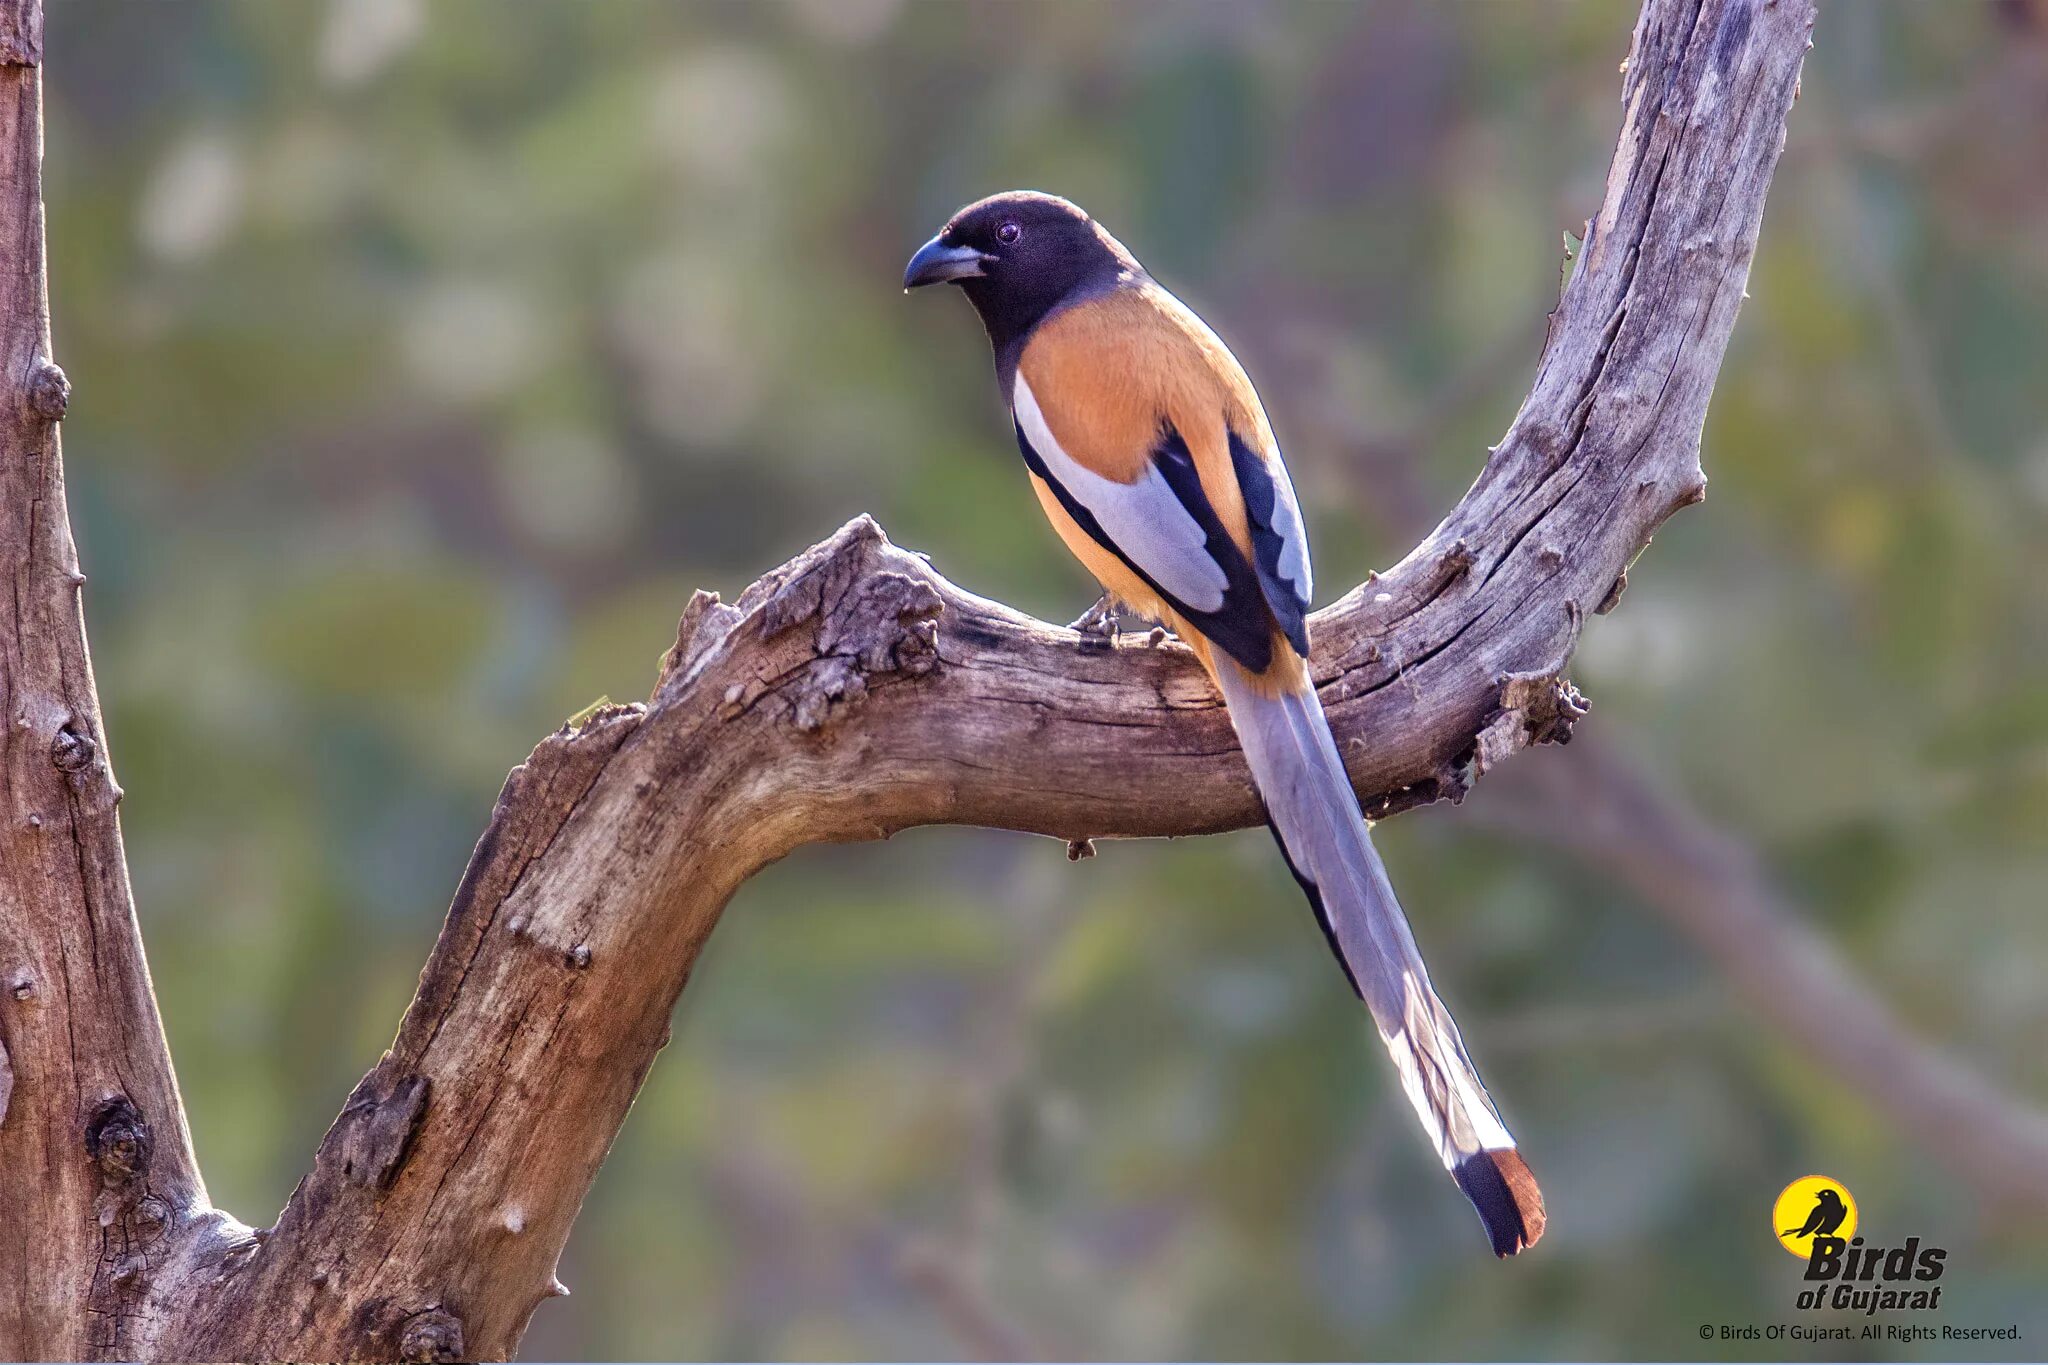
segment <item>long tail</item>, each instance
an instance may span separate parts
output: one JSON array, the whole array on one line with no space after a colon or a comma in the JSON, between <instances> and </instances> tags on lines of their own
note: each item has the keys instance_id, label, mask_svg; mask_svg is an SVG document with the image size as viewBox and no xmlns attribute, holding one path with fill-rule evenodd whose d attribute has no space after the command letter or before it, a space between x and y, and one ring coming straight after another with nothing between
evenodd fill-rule
<instances>
[{"instance_id":1,"label":"long tail","mask_svg":"<svg viewBox=\"0 0 2048 1365\"><path fill-rule=\"evenodd\" d=\"M1477 1210L1497 1255L1507 1257L1537 1242L1546 1224L1541 1192L1481 1083L1448 1011L1437 995L1368 831L1312 685L1270 696L1228 657L1214 660L1217 679L1262 795L1277 839L1355 990L1369 1008L1400 1075L1402 1086L1441 1158Z\"/></svg>"}]
</instances>

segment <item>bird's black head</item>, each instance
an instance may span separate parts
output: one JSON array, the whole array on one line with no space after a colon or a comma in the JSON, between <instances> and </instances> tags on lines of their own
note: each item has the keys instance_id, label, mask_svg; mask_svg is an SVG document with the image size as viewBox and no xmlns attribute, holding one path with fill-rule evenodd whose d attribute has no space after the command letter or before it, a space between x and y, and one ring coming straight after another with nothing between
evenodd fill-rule
<instances>
[{"instance_id":1,"label":"bird's black head","mask_svg":"<svg viewBox=\"0 0 2048 1365\"><path fill-rule=\"evenodd\" d=\"M958 283L981 316L999 355L1056 306L1114 287L1120 277L1142 273L1131 254L1076 205L1055 196L1033 192L1007 192L961 208L909 261L903 282L906 290L937 283Z\"/></svg>"}]
</instances>

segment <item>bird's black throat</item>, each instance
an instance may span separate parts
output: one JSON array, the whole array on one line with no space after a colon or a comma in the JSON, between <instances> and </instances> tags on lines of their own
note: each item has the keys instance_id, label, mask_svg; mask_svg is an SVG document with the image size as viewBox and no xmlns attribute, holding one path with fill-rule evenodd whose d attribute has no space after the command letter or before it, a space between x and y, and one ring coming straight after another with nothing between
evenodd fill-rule
<instances>
[{"instance_id":1,"label":"bird's black throat","mask_svg":"<svg viewBox=\"0 0 2048 1365\"><path fill-rule=\"evenodd\" d=\"M999 371L1007 382L1032 331L1053 313L1115 290L1126 272L1120 262L1107 258L1081 269L1059 273L1019 272L999 278L981 277L957 282L981 319L988 334Z\"/></svg>"}]
</instances>

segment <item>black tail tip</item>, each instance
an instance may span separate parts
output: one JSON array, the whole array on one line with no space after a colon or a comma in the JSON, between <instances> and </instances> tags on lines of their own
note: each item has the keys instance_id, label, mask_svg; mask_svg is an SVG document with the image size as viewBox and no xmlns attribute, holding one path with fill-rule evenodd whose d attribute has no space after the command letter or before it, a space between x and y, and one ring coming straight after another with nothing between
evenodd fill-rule
<instances>
[{"instance_id":1,"label":"black tail tip","mask_svg":"<svg viewBox=\"0 0 2048 1365\"><path fill-rule=\"evenodd\" d=\"M1515 1149L1483 1151L1460 1161L1453 1171L1459 1186L1477 1210L1497 1256L1505 1259L1534 1245L1545 1231L1546 1215L1541 1192L1531 1171Z\"/></svg>"}]
</instances>

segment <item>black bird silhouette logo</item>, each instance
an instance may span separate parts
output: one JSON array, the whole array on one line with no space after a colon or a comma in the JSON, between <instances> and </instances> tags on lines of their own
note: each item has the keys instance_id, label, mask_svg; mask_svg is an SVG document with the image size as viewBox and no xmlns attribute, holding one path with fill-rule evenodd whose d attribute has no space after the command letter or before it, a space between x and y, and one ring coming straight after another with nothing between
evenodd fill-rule
<instances>
[{"instance_id":1,"label":"black bird silhouette logo","mask_svg":"<svg viewBox=\"0 0 2048 1365\"><path fill-rule=\"evenodd\" d=\"M1786 1229L1782 1235L1788 1237L1825 1236L1833 1234L1842 1224L1848 1213L1848 1208L1837 1190L1823 1187L1818 1191L1815 1205L1799 1228Z\"/></svg>"}]
</instances>

